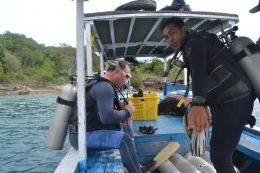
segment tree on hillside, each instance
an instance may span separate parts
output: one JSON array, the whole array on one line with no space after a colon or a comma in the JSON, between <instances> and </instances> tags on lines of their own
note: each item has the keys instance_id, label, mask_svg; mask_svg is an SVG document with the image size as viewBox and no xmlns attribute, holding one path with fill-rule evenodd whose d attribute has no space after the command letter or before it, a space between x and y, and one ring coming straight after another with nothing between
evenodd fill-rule
<instances>
[{"instance_id":1,"label":"tree on hillside","mask_svg":"<svg viewBox=\"0 0 260 173\"><path fill-rule=\"evenodd\" d=\"M3 66L5 70L6 73L17 72L21 69L21 65L19 64L21 64L18 58L13 55L7 51L5 51L5 55L6 55Z\"/></svg>"},{"instance_id":2,"label":"tree on hillside","mask_svg":"<svg viewBox=\"0 0 260 173\"><path fill-rule=\"evenodd\" d=\"M71 75L73 70L74 68L75 70L76 64L76 57L74 56L68 56L65 60L65 62L67 66L69 71L69 75Z\"/></svg>"},{"instance_id":3,"label":"tree on hillside","mask_svg":"<svg viewBox=\"0 0 260 173\"><path fill-rule=\"evenodd\" d=\"M0 62L3 63L4 61L5 55L4 51L4 47L1 43L0 45Z\"/></svg>"},{"instance_id":4,"label":"tree on hillside","mask_svg":"<svg viewBox=\"0 0 260 173\"><path fill-rule=\"evenodd\" d=\"M70 48L72 47L68 44L64 43L59 43L60 47L65 48L71 47Z\"/></svg>"},{"instance_id":5,"label":"tree on hillside","mask_svg":"<svg viewBox=\"0 0 260 173\"><path fill-rule=\"evenodd\" d=\"M55 61L57 65L59 63L60 68L58 74L61 75L69 75L73 73L75 73L76 67L76 49L71 47L70 45L64 43L60 43L60 45L61 47L57 49L57 50L60 55L61 56L56 57L56 59ZM60 59L60 62L57 62L57 58Z\"/></svg>"},{"instance_id":6,"label":"tree on hillside","mask_svg":"<svg viewBox=\"0 0 260 173\"><path fill-rule=\"evenodd\" d=\"M15 52L19 52L22 48L26 47L31 50L34 51L36 51L42 48L43 46L39 44L34 40L32 38L28 38L23 34L13 33L9 31L5 31L3 35L5 40L5 45L6 49L7 49L13 53Z\"/></svg>"},{"instance_id":7,"label":"tree on hillside","mask_svg":"<svg viewBox=\"0 0 260 173\"><path fill-rule=\"evenodd\" d=\"M161 74L162 74L163 70L163 63L162 61L158 59L154 59L153 61L152 59L152 62L144 64L144 72L147 73L151 73L156 75Z\"/></svg>"},{"instance_id":8,"label":"tree on hillside","mask_svg":"<svg viewBox=\"0 0 260 173\"><path fill-rule=\"evenodd\" d=\"M55 75L55 71L54 68L55 64L54 62L49 60L50 59L46 59L46 60L42 66L36 67L31 70L33 70L33 74L32 74L35 79L36 79L38 83L42 83L45 87L49 82L53 82L55 80L54 75Z\"/></svg>"},{"instance_id":9,"label":"tree on hillside","mask_svg":"<svg viewBox=\"0 0 260 173\"><path fill-rule=\"evenodd\" d=\"M2 63L0 61L0 78L3 77L4 73L4 70L2 66Z\"/></svg>"},{"instance_id":10,"label":"tree on hillside","mask_svg":"<svg viewBox=\"0 0 260 173\"><path fill-rule=\"evenodd\" d=\"M44 64L44 56L43 52L39 51L35 51L37 52L34 52L32 56L33 56L32 62L31 66L42 65Z\"/></svg>"},{"instance_id":11,"label":"tree on hillside","mask_svg":"<svg viewBox=\"0 0 260 173\"><path fill-rule=\"evenodd\" d=\"M142 84L142 80L139 74L138 76L136 73L132 73L132 76L131 81L130 81L132 86L136 88L139 88Z\"/></svg>"},{"instance_id":12,"label":"tree on hillside","mask_svg":"<svg viewBox=\"0 0 260 173\"><path fill-rule=\"evenodd\" d=\"M19 56L21 60L22 64L22 66L26 67L27 66L31 66L33 57L32 55L33 53L29 48L25 47L23 48L22 49L22 50L16 53L16 56Z\"/></svg>"}]
</instances>

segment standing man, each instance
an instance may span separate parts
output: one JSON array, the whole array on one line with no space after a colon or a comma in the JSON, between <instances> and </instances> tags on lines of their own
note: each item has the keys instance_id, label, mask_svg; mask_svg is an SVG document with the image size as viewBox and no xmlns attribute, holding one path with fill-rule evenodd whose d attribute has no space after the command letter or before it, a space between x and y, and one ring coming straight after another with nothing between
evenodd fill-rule
<instances>
[{"instance_id":1,"label":"standing man","mask_svg":"<svg viewBox=\"0 0 260 173\"><path fill-rule=\"evenodd\" d=\"M133 103L126 104L122 108L116 91L131 77L130 72L130 66L126 61L122 60L118 60L111 64L108 68L105 74L96 80L91 80L86 83L86 110L87 142L87 149L89 150L100 151L112 149L119 149L120 151L121 157L123 164L127 169L131 173L141 173L141 169L132 139L132 132L129 126L120 122L125 119L130 117L135 111ZM78 149L78 136L77 132L70 132L69 136L69 140L72 146L76 149Z\"/></svg>"},{"instance_id":2,"label":"standing man","mask_svg":"<svg viewBox=\"0 0 260 173\"><path fill-rule=\"evenodd\" d=\"M193 96L192 107L188 115L188 129L194 128L197 133L209 126L208 118L205 111L204 106L210 106L212 117L212 135L210 143L210 156L215 168L218 173L235 173L232 161L232 156L240 139L240 137L244 127L251 115L253 108L254 101L256 97L251 91L251 84L241 68L236 62L231 59L232 55L230 51L224 47L224 43L221 42L215 34L207 33L203 35L194 36L194 31L188 29L182 19L173 17L163 21L160 28L168 44L176 51L180 50L183 54L184 61L187 68L190 72L192 76L192 86Z\"/></svg>"}]
</instances>

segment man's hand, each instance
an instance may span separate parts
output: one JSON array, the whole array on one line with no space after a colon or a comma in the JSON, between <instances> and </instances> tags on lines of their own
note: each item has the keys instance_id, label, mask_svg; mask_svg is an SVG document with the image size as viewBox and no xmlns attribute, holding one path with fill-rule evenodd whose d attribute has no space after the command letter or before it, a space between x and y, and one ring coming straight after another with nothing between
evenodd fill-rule
<instances>
[{"instance_id":1,"label":"man's hand","mask_svg":"<svg viewBox=\"0 0 260 173\"><path fill-rule=\"evenodd\" d=\"M128 110L131 116L133 116L131 115L135 112L135 108L133 103L131 103L124 105L124 107L123 108Z\"/></svg>"},{"instance_id":2,"label":"man's hand","mask_svg":"<svg viewBox=\"0 0 260 173\"><path fill-rule=\"evenodd\" d=\"M202 106L192 106L188 114L188 129L195 128L196 132L196 133L200 133L201 131L209 126L209 120L204 107Z\"/></svg>"}]
</instances>

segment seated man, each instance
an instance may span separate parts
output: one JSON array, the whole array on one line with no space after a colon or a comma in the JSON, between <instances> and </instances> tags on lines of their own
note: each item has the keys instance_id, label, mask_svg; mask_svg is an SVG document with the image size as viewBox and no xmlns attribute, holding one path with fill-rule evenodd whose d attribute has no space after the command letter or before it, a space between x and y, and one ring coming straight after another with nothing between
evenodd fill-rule
<instances>
[{"instance_id":1,"label":"seated man","mask_svg":"<svg viewBox=\"0 0 260 173\"><path fill-rule=\"evenodd\" d=\"M131 173L141 173L140 165L138 159L132 139L132 134L131 130L129 126L120 122L125 119L130 117L135 111L135 107L132 103L126 104L122 108L116 90L119 88L131 77L130 72L130 67L126 61L122 60L118 60L111 64L108 68L105 74L99 78L95 80L90 80L86 85L86 110L87 142L87 149L90 151L100 151L112 149L119 149L120 151L121 157L123 164L127 169ZM76 149L78 149L78 133L69 133L69 140L72 146Z\"/></svg>"}]
</instances>

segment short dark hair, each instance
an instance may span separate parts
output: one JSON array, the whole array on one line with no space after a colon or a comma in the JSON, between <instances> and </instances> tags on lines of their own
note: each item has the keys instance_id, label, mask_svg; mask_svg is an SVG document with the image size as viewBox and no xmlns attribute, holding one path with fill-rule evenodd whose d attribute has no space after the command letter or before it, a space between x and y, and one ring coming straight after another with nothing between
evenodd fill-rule
<instances>
[{"instance_id":1,"label":"short dark hair","mask_svg":"<svg viewBox=\"0 0 260 173\"><path fill-rule=\"evenodd\" d=\"M113 64L117 62L119 63L117 64L121 67L120 68L124 70L127 64L130 68L130 66L127 61L123 60L117 60L109 66L107 70L108 71L113 71L118 67L114 65Z\"/></svg>"},{"instance_id":2,"label":"short dark hair","mask_svg":"<svg viewBox=\"0 0 260 173\"><path fill-rule=\"evenodd\" d=\"M187 26L186 25L182 19L180 18L174 17L170 17L172 18L168 18L166 19L161 23L160 28L159 28L161 32L162 32L165 27L169 24L172 24L177 27L181 29L183 26Z\"/></svg>"}]
</instances>

